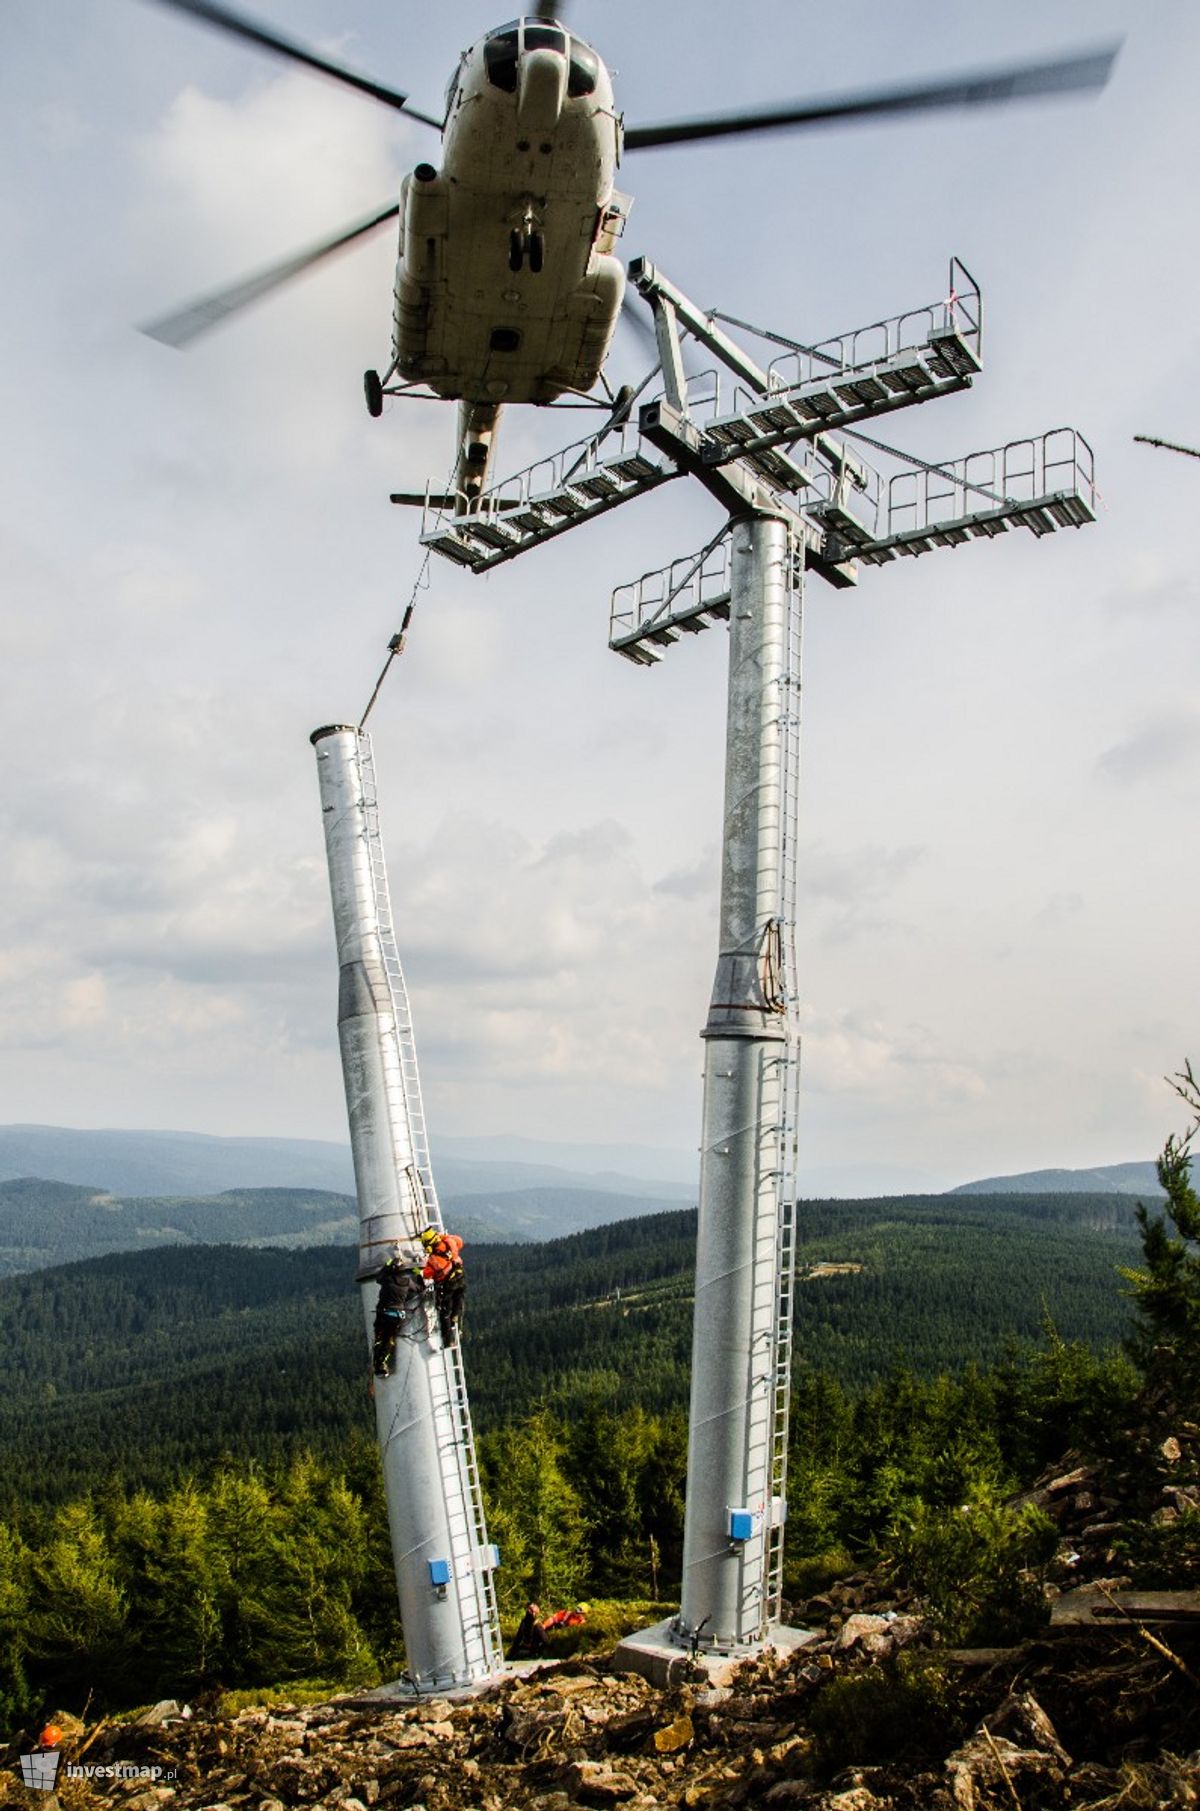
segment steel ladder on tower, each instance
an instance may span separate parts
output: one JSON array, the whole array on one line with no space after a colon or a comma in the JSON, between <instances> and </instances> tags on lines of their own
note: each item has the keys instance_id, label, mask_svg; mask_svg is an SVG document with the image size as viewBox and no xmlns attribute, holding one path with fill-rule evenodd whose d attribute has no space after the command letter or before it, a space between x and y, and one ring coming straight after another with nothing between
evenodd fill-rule
<instances>
[{"instance_id":1,"label":"steel ladder on tower","mask_svg":"<svg viewBox=\"0 0 1200 1811\"><path fill-rule=\"evenodd\" d=\"M503 1652L482 1492L461 1352L457 1344L442 1347L439 1336L430 1372L440 1471L451 1537L451 1587L456 1593L469 1647L463 1659L474 1676L501 1669ZM426 1224L444 1228L432 1172L409 999L395 937L386 864L380 828L377 783L370 737L360 732L358 746L366 831L381 954L389 985L402 1081L403 1101L390 1104L403 1110L393 1123L407 1123L412 1155L410 1173L413 1197L413 1237Z\"/></svg>"},{"instance_id":2,"label":"steel ladder on tower","mask_svg":"<svg viewBox=\"0 0 1200 1811\"><path fill-rule=\"evenodd\" d=\"M780 704L783 731L779 915L786 1041L777 1060L777 1110L773 1169L776 1193L776 1295L770 1367L770 1443L764 1593L767 1622L779 1621L781 1613L790 1406L798 1178L798 1124L800 1073L800 1042L798 1022L798 977L795 938L797 908L803 619L805 548L796 544L789 547L786 649Z\"/></svg>"},{"instance_id":3,"label":"steel ladder on tower","mask_svg":"<svg viewBox=\"0 0 1200 1811\"><path fill-rule=\"evenodd\" d=\"M745 1466L749 1502L761 1515L754 1552L747 1551L743 1582L747 1618L757 1617L762 1631L780 1620L785 1529L796 1222L799 1079L798 997L795 940L798 864L803 589L806 549L794 538L789 541L787 564L788 589L783 668L779 679L780 765L779 881L776 914L784 1039L763 1064L757 1113L759 1197L758 1231L752 1263L752 1333Z\"/></svg>"},{"instance_id":4,"label":"steel ladder on tower","mask_svg":"<svg viewBox=\"0 0 1200 1811\"><path fill-rule=\"evenodd\" d=\"M795 936L798 866L803 583L806 549L796 537L788 545L784 654L778 686L779 756L781 770L777 898L774 916L778 936L776 981L785 1037L763 1061L755 1117L758 1130L756 1233L751 1265L751 1320L744 1469L747 1507L758 1514L756 1534L743 1551L743 1628L758 1625L760 1635L780 1620L785 1527L796 1222L799 1078Z\"/></svg>"}]
</instances>

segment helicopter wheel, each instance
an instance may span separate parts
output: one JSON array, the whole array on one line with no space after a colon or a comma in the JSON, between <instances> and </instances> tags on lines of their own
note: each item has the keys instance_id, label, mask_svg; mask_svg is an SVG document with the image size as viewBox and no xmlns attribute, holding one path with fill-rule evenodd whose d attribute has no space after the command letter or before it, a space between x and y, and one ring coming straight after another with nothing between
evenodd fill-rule
<instances>
[{"instance_id":1,"label":"helicopter wheel","mask_svg":"<svg viewBox=\"0 0 1200 1811\"><path fill-rule=\"evenodd\" d=\"M383 394L382 383L377 371L372 369L365 372L363 378L364 392L369 415L373 418L381 417L383 406Z\"/></svg>"},{"instance_id":2,"label":"helicopter wheel","mask_svg":"<svg viewBox=\"0 0 1200 1811\"><path fill-rule=\"evenodd\" d=\"M527 245L530 270L536 274L542 270L544 261L544 242L543 235L536 231L529 234Z\"/></svg>"},{"instance_id":3,"label":"helicopter wheel","mask_svg":"<svg viewBox=\"0 0 1200 1811\"><path fill-rule=\"evenodd\" d=\"M520 271L524 263L525 243L523 234L517 229L513 229L510 234L509 257L508 261L510 270L514 272Z\"/></svg>"}]
</instances>

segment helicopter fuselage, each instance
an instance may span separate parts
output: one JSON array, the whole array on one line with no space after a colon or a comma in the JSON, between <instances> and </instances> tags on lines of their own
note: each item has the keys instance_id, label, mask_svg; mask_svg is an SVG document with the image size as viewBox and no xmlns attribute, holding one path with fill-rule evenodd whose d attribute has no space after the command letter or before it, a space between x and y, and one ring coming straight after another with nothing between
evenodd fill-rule
<instances>
[{"instance_id":1,"label":"helicopter fuselage","mask_svg":"<svg viewBox=\"0 0 1200 1811\"><path fill-rule=\"evenodd\" d=\"M477 477L482 478L495 414L507 403L547 403L569 392L587 394L597 382L621 307L625 280L622 264L612 251L630 205L612 186L621 144L609 73L594 51L560 27L530 18L501 28L463 54L449 93L440 170L424 163L404 180L400 210L400 245L395 288L393 352L397 377L462 404L463 449L476 422ZM459 487L477 491L466 461L460 461Z\"/></svg>"}]
</instances>

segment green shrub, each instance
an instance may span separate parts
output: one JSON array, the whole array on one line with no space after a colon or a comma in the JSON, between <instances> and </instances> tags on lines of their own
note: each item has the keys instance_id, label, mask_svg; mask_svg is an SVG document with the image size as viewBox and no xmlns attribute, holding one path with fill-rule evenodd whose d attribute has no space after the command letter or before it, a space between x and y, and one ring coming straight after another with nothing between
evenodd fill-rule
<instances>
[{"instance_id":1,"label":"green shrub","mask_svg":"<svg viewBox=\"0 0 1200 1811\"><path fill-rule=\"evenodd\" d=\"M855 1571L858 1563L845 1547L835 1546L823 1552L807 1555L791 1560L785 1551L784 1594L788 1599L800 1602L826 1590L838 1580Z\"/></svg>"},{"instance_id":2,"label":"green shrub","mask_svg":"<svg viewBox=\"0 0 1200 1811\"><path fill-rule=\"evenodd\" d=\"M1136 1587L1155 1589L1195 1589L1200 1587L1200 1511L1189 1511L1180 1515L1177 1521L1163 1524L1144 1523L1131 1526L1116 1543L1116 1550L1123 1564L1127 1565Z\"/></svg>"},{"instance_id":3,"label":"green shrub","mask_svg":"<svg viewBox=\"0 0 1200 1811\"><path fill-rule=\"evenodd\" d=\"M966 1503L947 1509L915 1503L893 1522L886 1541L906 1580L924 1599L939 1635L950 1644L985 1645L1017 1639L1033 1631L1046 1619L1040 1573L1056 1549L1057 1535L1053 1524L1037 1509L1012 1510L981 1489Z\"/></svg>"},{"instance_id":4,"label":"green shrub","mask_svg":"<svg viewBox=\"0 0 1200 1811\"><path fill-rule=\"evenodd\" d=\"M969 1719L956 1700L947 1671L924 1655L902 1654L891 1664L837 1677L816 1697L809 1719L816 1743L815 1757L819 1770L827 1776L853 1765L870 1765L906 1757L943 1756L965 1730Z\"/></svg>"}]
</instances>

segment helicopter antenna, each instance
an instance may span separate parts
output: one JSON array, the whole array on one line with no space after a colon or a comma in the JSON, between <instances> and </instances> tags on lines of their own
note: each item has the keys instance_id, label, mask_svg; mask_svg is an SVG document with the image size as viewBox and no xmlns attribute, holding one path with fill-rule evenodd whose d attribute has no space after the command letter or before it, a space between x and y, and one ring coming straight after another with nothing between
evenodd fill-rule
<instances>
[{"instance_id":1,"label":"helicopter antenna","mask_svg":"<svg viewBox=\"0 0 1200 1811\"><path fill-rule=\"evenodd\" d=\"M1133 437L1136 442L1173 451L1196 458L1200 458L1200 450L1160 438L1144 435L1137 435Z\"/></svg>"}]
</instances>

